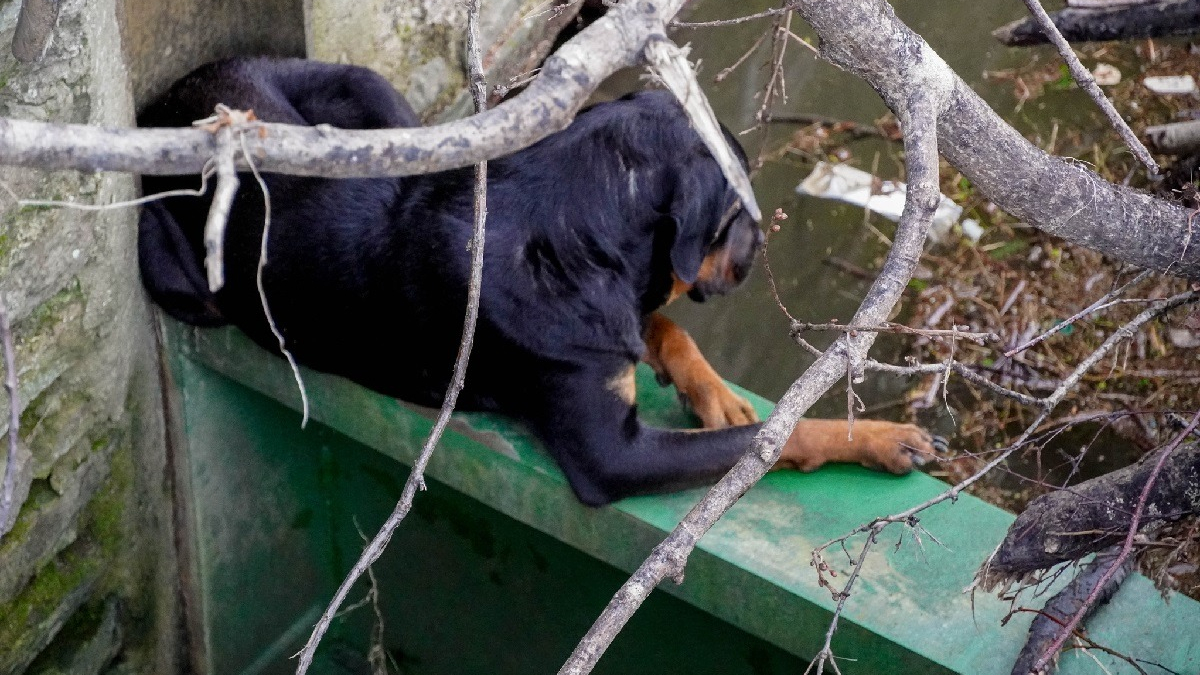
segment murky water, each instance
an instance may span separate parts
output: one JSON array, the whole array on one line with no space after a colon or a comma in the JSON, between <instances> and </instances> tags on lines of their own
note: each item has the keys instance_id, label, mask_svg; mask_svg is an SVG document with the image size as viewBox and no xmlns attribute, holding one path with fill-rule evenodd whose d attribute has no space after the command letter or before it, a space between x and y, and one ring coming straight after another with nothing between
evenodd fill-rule
<instances>
[{"instance_id":1,"label":"murky water","mask_svg":"<svg viewBox=\"0 0 1200 675\"><path fill-rule=\"evenodd\" d=\"M764 215L780 207L790 216L781 232L771 237L770 258L782 300L795 317L807 321L849 320L869 283L821 262L830 255L873 270L886 252L886 245L864 225L861 208L795 194L794 188L813 167L800 161L769 162L753 180ZM680 300L666 312L687 327L720 373L768 398L778 398L812 360L789 339L787 322L769 292L761 265L748 282L733 295L700 304ZM992 39L989 31L1026 13L1020 0L1005 0L989 3L931 3L926 0L893 1L898 15L920 34L993 107L1025 130L1046 124L1051 116L1061 119L1092 114L1089 107L1074 93L1032 101L1019 115L1012 115L1016 105L1011 83L984 79L984 71L1011 68L1027 61L1029 52L1004 47ZM717 85L712 76L738 59L771 24L765 20L720 28L680 29L674 35L678 43L691 43L693 58L701 62L701 80L720 119L735 132L750 128L760 104L757 96L769 77L767 42L733 74ZM775 105L775 113L810 113L869 124L887 111L879 98L864 82L817 58L812 52L795 42L787 47L787 104ZM901 175L900 147L875 140L853 143L854 164L890 179ZM876 416L892 417L908 383L884 376L855 388ZM694 21L728 18L779 5L758 0L732 5L714 0L701 0L685 18ZM813 412L822 415L844 415L846 398L835 388ZM751 157L756 156L765 139L757 130L740 137ZM873 352L878 358L896 354L898 343L884 337ZM780 124L764 142L771 143L792 133L796 127ZM796 17L791 28L802 37L813 38L812 30ZM874 216L870 222L887 234L895 228L886 219ZM630 76L608 88L613 91L637 86ZM817 335L812 340L819 345L829 343L830 337Z\"/></svg>"}]
</instances>

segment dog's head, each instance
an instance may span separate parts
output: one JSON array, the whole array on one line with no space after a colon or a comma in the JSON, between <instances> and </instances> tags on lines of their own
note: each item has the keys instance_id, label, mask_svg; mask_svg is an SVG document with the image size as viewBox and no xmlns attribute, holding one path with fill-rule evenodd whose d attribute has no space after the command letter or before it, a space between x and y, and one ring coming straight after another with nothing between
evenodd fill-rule
<instances>
[{"instance_id":1,"label":"dog's head","mask_svg":"<svg viewBox=\"0 0 1200 675\"><path fill-rule=\"evenodd\" d=\"M755 257L765 240L762 230L746 210L715 161L702 145L694 160L683 166L668 212L675 229L670 255L674 282L670 300L685 292L691 299L701 302L710 296L723 294L733 289L748 276ZM748 165L744 151L735 138L722 126L727 141L734 150L744 168Z\"/></svg>"}]
</instances>

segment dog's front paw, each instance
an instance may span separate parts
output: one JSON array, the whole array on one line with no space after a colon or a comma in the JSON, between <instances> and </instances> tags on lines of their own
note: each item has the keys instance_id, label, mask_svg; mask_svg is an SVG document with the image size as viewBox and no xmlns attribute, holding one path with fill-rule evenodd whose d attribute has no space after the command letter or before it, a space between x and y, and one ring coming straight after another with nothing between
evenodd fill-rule
<instances>
[{"instance_id":1,"label":"dog's front paw","mask_svg":"<svg viewBox=\"0 0 1200 675\"><path fill-rule=\"evenodd\" d=\"M680 389L681 393L706 429L715 429L748 424L758 421L758 416L749 401L733 392L714 372L712 378L697 378Z\"/></svg>"},{"instance_id":2,"label":"dog's front paw","mask_svg":"<svg viewBox=\"0 0 1200 675\"><path fill-rule=\"evenodd\" d=\"M908 474L913 468L935 458L938 448L945 448L945 440L934 436L924 429L912 424L904 424L881 421L862 421L854 423L853 432L853 443L860 455L859 460L864 466L897 474Z\"/></svg>"}]
</instances>

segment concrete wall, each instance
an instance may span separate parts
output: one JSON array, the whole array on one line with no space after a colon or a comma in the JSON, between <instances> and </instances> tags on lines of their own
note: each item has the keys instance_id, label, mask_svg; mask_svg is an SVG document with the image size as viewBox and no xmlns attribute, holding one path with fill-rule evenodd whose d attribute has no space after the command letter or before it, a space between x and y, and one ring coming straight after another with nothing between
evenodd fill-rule
<instances>
[{"instance_id":1,"label":"concrete wall","mask_svg":"<svg viewBox=\"0 0 1200 675\"><path fill-rule=\"evenodd\" d=\"M385 75L406 97L415 110L428 121L465 116L473 110L465 86L465 53L466 15L463 0L304 0L306 19L305 29L307 52L311 58L368 66ZM504 85L536 68L552 48L559 31L578 14L580 2L556 11L546 0L486 0L481 3L480 26L483 65L489 86Z\"/></svg>"},{"instance_id":2,"label":"concrete wall","mask_svg":"<svg viewBox=\"0 0 1200 675\"><path fill-rule=\"evenodd\" d=\"M107 203L132 197L136 190L132 176L113 174L50 173L0 168L0 285L14 325L21 411L18 495L23 503L12 530L0 538L0 673L174 672L179 669L178 599L169 475L164 442L155 341L148 309L138 284L135 255L135 209L98 212L16 206L13 197ZM133 107L117 23L117 0L63 0L57 25L43 57L34 64L20 64L8 52L20 3L8 1L0 11L0 115L31 119L111 125L130 125ZM0 393L5 422L0 422L0 433L7 433L8 398Z\"/></svg>"}]
</instances>

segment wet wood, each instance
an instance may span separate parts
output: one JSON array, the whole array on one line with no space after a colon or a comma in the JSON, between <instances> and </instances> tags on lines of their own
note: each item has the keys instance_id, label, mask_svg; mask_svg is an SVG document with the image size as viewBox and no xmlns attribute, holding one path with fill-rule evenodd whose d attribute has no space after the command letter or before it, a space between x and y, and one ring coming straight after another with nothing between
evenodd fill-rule
<instances>
[{"instance_id":1,"label":"wet wood","mask_svg":"<svg viewBox=\"0 0 1200 675\"><path fill-rule=\"evenodd\" d=\"M1112 7L1070 7L1050 14L1055 25L1069 42L1122 40L1185 35L1200 32L1200 0L1164 0ZM1047 43L1046 37L1030 17L1006 25L993 31L993 36L1006 46L1025 46Z\"/></svg>"}]
</instances>

